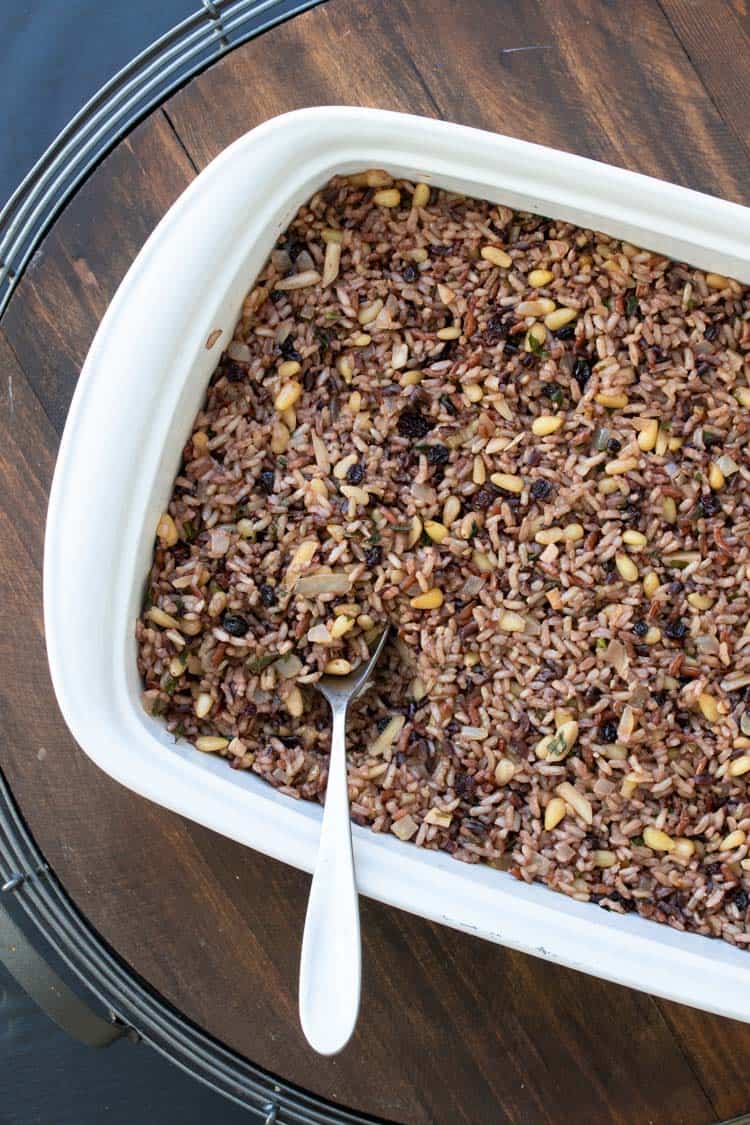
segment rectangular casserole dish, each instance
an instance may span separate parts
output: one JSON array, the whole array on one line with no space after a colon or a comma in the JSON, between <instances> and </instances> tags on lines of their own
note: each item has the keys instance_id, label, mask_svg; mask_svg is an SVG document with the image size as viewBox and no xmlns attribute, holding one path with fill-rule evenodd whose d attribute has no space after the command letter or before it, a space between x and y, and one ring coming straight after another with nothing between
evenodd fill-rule
<instances>
[{"instance_id":1,"label":"rectangular casserole dish","mask_svg":"<svg viewBox=\"0 0 750 1125\"><path fill-rule=\"evenodd\" d=\"M274 858L311 870L321 819L321 807L282 796L253 774L230 770L225 762L178 743L141 708L134 633L158 515L165 507L187 435L221 351L230 341L240 305L278 236L298 209L330 176L379 166L401 176L600 230L694 265L750 283L750 209L565 153L464 127L371 109L327 107L302 110L271 120L235 142L206 169L173 205L133 263L103 319L83 368L64 432L50 498L44 564L45 625L52 679L65 720L84 751L112 777L144 796ZM592 974L738 1019L750 1020L750 959L735 947L632 917L615 915L483 866L470 866L355 826L354 837L359 884L363 894L464 931Z\"/></svg>"}]
</instances>

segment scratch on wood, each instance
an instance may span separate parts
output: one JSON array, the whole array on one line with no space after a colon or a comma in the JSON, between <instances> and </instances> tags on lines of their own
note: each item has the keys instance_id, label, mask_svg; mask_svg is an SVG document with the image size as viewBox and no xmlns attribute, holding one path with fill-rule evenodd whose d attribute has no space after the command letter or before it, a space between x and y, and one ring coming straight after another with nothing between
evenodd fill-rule
<instances>
[{"instance_id":1,"label":"scratch on wood","mask_svg":"<svg viewBox=\"0 0 750 1125\"><path fill-rule=\"evenodd\" d=\"M499 54L504 55L514 53L531 51L553 49L553 45L534 45L522 46L511 48L506 48L501 50Z\"/></svg>"},{"instance_id":2,"label":"scratch on wood","mask_svg":"<svg viewBox=\"0 0 750 1125\"><path fill-rule=\"evenodd\" d=\"M9 412L11 416L14 414L14 399L13 378L11 374L8 374L8 400Z\"/></svg>"}]
</instances>

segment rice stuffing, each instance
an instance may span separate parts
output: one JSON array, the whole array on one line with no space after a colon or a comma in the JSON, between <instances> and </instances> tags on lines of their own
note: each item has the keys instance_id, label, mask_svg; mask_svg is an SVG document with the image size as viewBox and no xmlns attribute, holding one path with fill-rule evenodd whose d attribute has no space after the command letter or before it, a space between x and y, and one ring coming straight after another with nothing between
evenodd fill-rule
<instances>
[{"instance_id":1,"label":"rice stuffing","mask_svg":"<svg viewBox=\"0 0 750 1125\"><path fill-rule=\"evenodd\" d=\"M297 213L255 282L193 426L167 509L160 518L137 640L145 708L200 751L224 756L230 768L253 771L289 797L324 799L330 717L313 684L325 672L343 674L364 659L374 635L388 621L396 627L373 686L351 712L348 782L354 822L471 863L481 862L588 902L747 946L750 878L750 521L746 499L750 470L750 310L747 286L592 231L370 172L334 179Z\"/></svg>"}]
</instances>

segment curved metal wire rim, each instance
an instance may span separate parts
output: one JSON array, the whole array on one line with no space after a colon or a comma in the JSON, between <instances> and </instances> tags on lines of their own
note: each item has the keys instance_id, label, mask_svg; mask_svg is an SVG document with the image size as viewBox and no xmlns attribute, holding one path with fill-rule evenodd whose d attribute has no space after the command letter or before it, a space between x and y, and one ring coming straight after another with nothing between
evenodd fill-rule
<instances>
[{"instance_id":1,"label":"curved metal wire rim","mask_svg":"<svg viewBox=\"0 0 750 1125\"><path fill-rule=\"evenodd\" d=\"M26 877L14 894L14 901L33 925L39 929L50 948L77 978L84 990L125 1025L136 1030L141 1039L193 1077L241 1105L270 1116L275 1106L279 1125L370 1125L375 1119L343 1109L272 1076L212 1038L148 989L108 948L73 905L49 868L25 825L5 780L0 772L0 883L20 872Z\"/></svg>"},{"instance_id":2,"label":"curved metal wire rim","mask_svg":"<svg viewBox=\"0 0 750 1125\"><path fill-rule=\"evenodd\" d=\"M272 1076L212 1038L153 993L113 954L74 906L52 873L25 825L5 780L0 772L0 881L55 955L69 968L85 991L175 1065L237 1103L265 1115L265 1120L301 1125L366 1125L376 1119L347 1111ZM323 0L202 0L203 7L158 39L117 74L79 111L29 172L0 213L0 315L50 224L97 162L140 119L189 78L244 41Z\"/></svg>"},{"instance_id":3,"label":"curved metal wire rim","mask_svg":"<svg viewBox=\"0 0 750 1125\"><path fill-rule=\"evenodd\" d=\"M139 120L188 79L238 45L286 19L319 3L323 0L202 0L203 6L150 45L99 90L65 127L17 188L0 213L0 317L27 264L54 218L100 159Z\"/></svg>"}]
</instances>

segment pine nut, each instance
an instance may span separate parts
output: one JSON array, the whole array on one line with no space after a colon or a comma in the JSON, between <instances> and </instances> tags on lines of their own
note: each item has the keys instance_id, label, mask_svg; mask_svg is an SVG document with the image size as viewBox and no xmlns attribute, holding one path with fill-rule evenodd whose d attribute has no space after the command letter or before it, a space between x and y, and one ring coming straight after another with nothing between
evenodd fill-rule
<instances>
[{"instance_id":1,"label":"pine nut","mask_svg":"<svg viewBox=\"0 0 750 1125\"><path fill-rule=\"evenodd\" d=\"M703 611L711 608L714 603L714 599L704 594L697 592L692 592L687 597L687 601L691 607L699 611Z\"/></svg>"},{"instance_id":2,"label":"pine nut","mask_svg":"<svg viewBox=\"0 0 750 1125\"><path fill-rule=\"evenodd\" d=\"M369 304L363 307L359 310L357 318L359 323L363 327L371 323L375 320L382 310L384 302L379 298Z\"/></svg>"},{"instance_id":3,"label":"pine nut","mask_svg":"<svg viewBox=\"0 0 750 1125\"><path fill-rule=\"evenodd\" d=\"M652 850L670 852L675 848L675 842L668 834L661 830L648 825L643 831L643 836L644 844Z\"/></svg>"},{"instance_id":4,"label":"pine nut","mask_svg":"<svg viewBox=\"0 0 750 1125\"><path fill-rule=\"evenodd\" d=\"M491 475L490 479L492 483L502 490L516 494L522 493L523 487L523 479L517 475L504 473L496 473Z\"/></svg>"},{"instance_id":5,"label":"pine nut","mask_svg":"<svg viewBox=\"0 0 750 1125\"><path fill-rule=\"evenodd\" d=\"M325 674L341 676L348 675L352 670L352 665L348 660L341 658L335 658L325 664L324 669Z\"/></svg>"},{"instance_id":6,"label":"pine nut","mask_svg":"<svg viewBox=\"0 0 750 1125\"><path fill-rule=\"evenodd\" d=\"M410 548L414 546L422 535L423 525L419 516L416 515L412 517L410 529L407 541L407 546Z\"/></svg>"},{"instance_id":7,"label":"pine nut","mask_svg":"<svg viewBox=\"0 0 750 1125\"><path fill-rule=\"evenodd\" d=\"M341 638L352 629L355 623L354 619L344 614L342 614L336 617L331 627L330 633L331 639L335 640Z\"/></svg>"},{"instance_id":8,"label":"pine nut","mask_svg":"<svg viewBox=\"0 0 750 1125\"><path fill-rule=\"evenodd\" d=\"M283 384L274 402L274 407L277 412L281 413L294 406L301 394L302 390L301 384L293 381Z\"/></svg>"},{"instance_id":9,"label":"pine nut","mask_svg":"<svg viewBox=\"0 0 750 1125\"><path fill-rule=\"evenodd\" d=\"M535 269L530 272L527 279L529 284L532 288L540 288L547 285L552 281L554 276L551 271L543 269Z\"/></svg>"},{"instance_id":10,"label":"pine nut","mask_svg":"<svg viewBox=\"0 0 750 1125\"><path fill-rule=\"evenodd\" d=\"M698 695L698 706L701 712L708 722L715 723L719 721L721 717L717 701L711 694L705 692Z\"/></svg>"},{"instance_id":11,"label":"pine nut","mask_svg":"<svg viewBox=\"0 0 750 1125\"><path fill-rule=\"evenodd\" d=\"M501 786L506 784L511 780L515 773L515 765L512 760L505 758L501 758L495 767L494 776L496 784Z\"/></svg>"},{"instance_id":12,"label":"pine nut","mask_svg":"<svg viewBox=\"0 0 750 1125\"><path fill-rule=\"evenodd\" d=\"M283 380L287 380L298 374L301 370L301 364L297 361L290 360L282 362L278 368L278 375Z\"/></svg>"},{"instance_id":13,"label":"pine nut","mask_svg":"<svg viewBox=\"0 0 750 1125\"><path fill-rule=\"evenodd\" d=\"M618 862L616 854L610 850L595 850L593 853L593 861L595 866L599 868L609 868L613 866Z\"/></svg>"},{"instance_id":14,"label":"pine nut","mask_svg":"<svg viewBox=\"0 0 750 1125\"><path fill-rule=\"evenodd\" d=\"M545 830L549 831L553 829L563 820L567 813L565 801L560 797L553 797L548 803L545 810L544 819L544 826Z\"/></svg>"},{"instance_id":15,"label":"pine nut","mask_svg":"<svg viewBox=\"0 0 750 1125\"><path fill-rule=\"evenodd\" d=\"M401 199L401 194L399 190L394 188L388 188L376 192L373 196L373 201L375 205L387 208L393 208L399 206Z\"/></svg>"},{"instance_id":16,"label":"pine nut","mask_svg":"<svg viewBox=\"0 0 750 1125\"><path fill-rule=\"evenodd\" d=\"M618 409L623 408L628 405L629 399L624 393L610 392L601 392L596 395L594 400L597 404L610 409Z\"/></svg>"},{"instance_id":17,"label":"pine nut","mask_svg":"<svg viewBox=\"0 0 750 1125\"><path fill-rule=\"evenodd\" d=\"M274 284L275 289L282 292L295 290L313 286L320 282L321 276L317 270L307 270L300 273L292 275L288 277L277 280Z\"/></svg>"},{"instance_id":18,"label":"pine nut","mask_svg":"<svg viewBox=\"0 0 750 1125\"><path fill-rule=\"evenodd\" d=\"M512 264L512 258L506 252L499 248L491 245L485 245L481 251L481 257L495 266L508 269Z\"/></svg>"},{"instance_id":19,"label":"pine nut","mask_svg":"<svg viewBox=\"0 0 750 1125\"><path fill-rule=\"evenodd\" d=\"M229 739L217 736L200 736L194 741L195 748L202 752L209 753L216 753L226 748L229 744Z\"/></svg>"},{"instance_id":20,"label":"pine nut","mask_svg":"<svg viewBox=\"0 0 750 1125\"><path fill-rule=\"evenodd\" d=\"M725 483L725 478L723 472L716 463L712 463L709 468L708 481L711 489L717 491L724 487Z\"/></svg>"},{"instance_id":21,"label":"pine nut","mask_svg":"<svg viewBox=\"0 0 750 1125\"><path fill-rule=\"evenodd\" d=\"M677 517L677 512L675 500L671 497L666 497L663 502L662 510L664 519L671 524L675 524Z\"/></svg>"},{"instance_id":22,"label":"pine nut","mask_svg":"<svg viewBox=\"0 0 750 1125\"><path fill-rule=\"evenodd\" d=\"M291 716L296 718L301 717L304 711L304 702L302 694L299 688L294 686L285 698L285 704L287 711Z\"/></svg>"},{"instance_id":23,"label":"pine nut","mask_svg":"<svg viewBox=\"0 0 750 1125\"><path fill-rule=\"evenodd\" d=\"M556 331L572 321L578 316L578 311L564 306L544 316L544 325L551 331Z\"/></svg>"},{"instance_id":24,"label":"pine nut","mask_svg":"<svg viewBox=\"0 0 750 1125\"><path fill-rule=\"evenodd\" d=\"M746 833L742 830L736 830L729 833L719 845L719 852L734 850L746 842Z\"/></svg>"},{"instance_id":25,"label":"pine nut","mask_svg":"<svg viewBox=\"0 0 750 1125\"><path fill-rule=\"evenodd\" d=\"M431 540L439 544L448 536L448 528L438 521L429 520L424 522L424 530Z\"/></svg>"},{"instance_id":26,"label":"pine nut","mask_svg":"<svg viewBox=\"0 0 750 1125\"><path fill-rule=\"evenodd\" d=\"M472 479L475 484L482 485L486 482L486 470L482 455L476 455L473 460L473 464Z\"/></svg>"},{"instance_id":27,"label":"pine nut","mask_svg":"<svg viewBox=\"0 0 750 1125\"><path fill-rule=\"evenodd\" d=\"M635 582L639 576L638 566L626 555L622 554L618 554L615 559L616 568L623 579L628 582Z\"/></svg>"},{"instance_id":28,"label":"pine nut","mask_svg":"<svg viewBox=\"0 0 750 1125\"><path fill-rule=\"evenodd\" d=\"M412 608L426 610L438 608L442 605L444 600L442 591L437 588L432 588L426 592L411 599L410 604Z\"/></svg>"},{"instance_id":29,"label":"pine nut","mask_svg":"<svg viewBox=\"0 0 750 1125\"><path fill-rule=\"evenodd\" d=\"M197 718L202 719L206 717L212 708L213 702L211 695L207 693L203 692L198 694L194 706L194 711Z\"/></svg>"},{"instance_id":30,"label":"pine nut","mask_svg":"<svg viewBox=\"0 0 750 1125\"><path fill-rule=\"evenodd\" d=\"M551 434L560 429L564 422L564 417L561 415L542 415L534 419L532 426L532 431L535 436L546 436Z\"/></svg>"},{"instance_id":31,"label":"pine nut","mask_svg":"<svg viewBox=\"0 0 750 1125\"><path fill-rule=\"evenodd\" d=\"M147 611L146 618L158 626L167 629L180 629L180 623L176 618L157 607L153 606Z\"/></svg>"},{"instance_id":32,"label":"pine nut","mask_svg":"<svg viewBox=\"0 0 750 1125\"><path fill-rule=\"evenodd\" d=\"M656 445L659 427L658 420L653 419L649 419L638 434L637 443L640 449L645 452L652 451Z\"/></svg>"},{"instance_id":33,"label":"pine nut","mask_svg":"<svg viewBox=\"0 0 750 1125\"><path fill-rule=\"evenodd\" d=\"M412 206L422 208L428 204L430 196L430 187L425 183L418 183L415 187L412 198Z\"/></svg>"},{"instance_id":34,"label":"pine nut","mask_svg":"<svg viewBox=\"0 0 750 1125\"><path fill-rule=\"evenodd\" d=\"M557 786L555 791L573 810L585 823L591 825L593 822L593 810L591 805L587 798L571 784L566 781Z\"/></svg>"},{"instance_id":35,"label":"pine nut","mask_svg":"<svg viewBox=\"0 0 750 1125\"><path fill-rule=\"evenodd\" d=\"M443 510L443 522L448 528L455 520L459 516L461 509L461 501L455 496L449 496L445 502Z\"/></svg>"},{"instance_id":36,"label":"pine nut","mask_svg":"<svg viewBox=\"0 0 750 1125\"><path fill-rule=\"evenodd\" d=\"M179 538L175 522L169 513L163 513L159 519L156 529L156 534L161 544L166 548L170 548L176 544Z\"/></svg>"},{"instance_id":37,"label":"pine nut","mask_svg":"<svg viewBox=\"0 0 750 1125\"><path fill-rule=\"evenodd\" d=\"M643 588L645 596L650 599L652 598L660 586L660 582L658 576L654 571L650 571L643 579Z\"/></svg>"},{"instance_id":38,"label":"pine nut","mask_svg":"<svg viewBox=\"0 0 750 1125\"><path fill-rule=\"evenodd\" d=\"M638 464L634 458L619 458L608 462L605 466L605 472L609 475L622 475L637 468Z\"/></svg>"}]
</instances>

